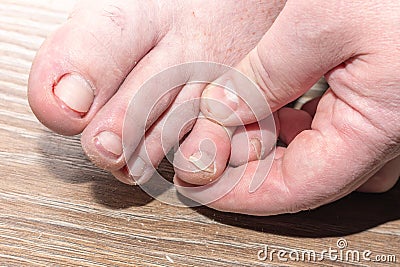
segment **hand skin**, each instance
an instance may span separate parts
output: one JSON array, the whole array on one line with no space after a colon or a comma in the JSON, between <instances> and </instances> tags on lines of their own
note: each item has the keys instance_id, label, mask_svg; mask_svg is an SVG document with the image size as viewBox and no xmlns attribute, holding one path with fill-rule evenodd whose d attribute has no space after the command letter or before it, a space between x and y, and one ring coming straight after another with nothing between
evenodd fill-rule
<instances>
[{"instance_id":1,"label":"hand skin","mask_svg":"<svg viewBox=\"0 0 400 267\"><path fill-rule=\"evenodd\" d=\"M384 192L394 186L400 175L400 6L399 0L381 1L343 1L289 0L273 25L256 47L236 67L255 82L263 92L272 110L276 111L305 92L323 75L331 87L319 102L310 130L303 131L294 138L287 148L278 148L271 170L262 186L254 193L248 192L249 184L258 162L252 162L237 168L227 167L225 174L231 176L244 174L239 184L223 197L207 205L218 210L257 215L268 215L312 209L338 199L357 189L367 192ZM226 126L239 125L235 120L217 118L211 105L205 99L202 103L202 113ZM239 102L238 111L245 124L254 122L244 104ZM233 87L238 94L247 88ZM201 196L189 196L201 202ZM262 116L263 110L255 110L256 114ZM213 99L213 92L206 96ZM205 90L203 95L214 90Z\"/></svg>"}]
</instances>

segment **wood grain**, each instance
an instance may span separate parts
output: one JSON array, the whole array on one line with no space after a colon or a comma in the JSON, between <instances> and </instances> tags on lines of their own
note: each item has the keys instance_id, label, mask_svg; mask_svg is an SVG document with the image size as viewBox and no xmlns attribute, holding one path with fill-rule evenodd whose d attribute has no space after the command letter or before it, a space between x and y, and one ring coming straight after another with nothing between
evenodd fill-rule
<instances>
[{"instance_id":1,"label":"wood grain","mask_svg":"<svg viewBox=\"0 0 400 267\"><path fill-rule=\"evenodd\" d=\"M204 207L194 208L180 208L167 205L152 199L139 189L121 184L108 174L94 167L83 155L78 137L63 137L52 133L40 124L31 112L26 98L27 82L30 66L36 52L45 37L67 18L67 12L74 2L66 0L51 1L1 0L0 5L0 214L0 266L244 266L267 266L276 264L289 266L310 266L308 262L257 260L257 252L267 244L269 248L283 249L289 252L293 249L313 249L319 251L330 247L335 248L338 238L346 238L349 249L370 250L375 254L396 254L397 262L381 266L400 266L400 184L386 194L353 194L337 202L315 210L292 215L265 217L255 217L217 212ZM312 265L319 266L344 266L348 263L325 260ZM161 168L165 175L172 176L172 168L165 162ZM379 263L363 262L350 263L353 266L374 266Z\"/></svg>"}]
</instances>

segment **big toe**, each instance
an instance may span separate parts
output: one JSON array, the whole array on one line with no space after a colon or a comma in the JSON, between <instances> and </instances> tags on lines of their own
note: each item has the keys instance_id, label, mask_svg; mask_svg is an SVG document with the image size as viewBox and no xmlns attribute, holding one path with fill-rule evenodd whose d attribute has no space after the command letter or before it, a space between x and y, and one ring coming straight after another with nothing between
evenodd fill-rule
<instances>
[{"instance_id":1,"label":"big toe","mask_svg":"<svg viewBox=\"0 0 400 267\"><path fill-rule=\"evenodd\" d=\"M31 107L38 119L47 127L58 133L66 135L72 135L80 133L108 100L112 97L133 67L154 45L155 37L159 35L155 23L149 23L150 14L139 12L142 6L136 5L130 5L120 2L112 3L105 1L82 1L75 8L71 16L66 23L46 40L38 52L33 64L30 74L28 96ZM127 23L127 18L137 20L137 23ZM138 15L134 18L128 17L131 13Z\"/></svg>"}]
</instances>

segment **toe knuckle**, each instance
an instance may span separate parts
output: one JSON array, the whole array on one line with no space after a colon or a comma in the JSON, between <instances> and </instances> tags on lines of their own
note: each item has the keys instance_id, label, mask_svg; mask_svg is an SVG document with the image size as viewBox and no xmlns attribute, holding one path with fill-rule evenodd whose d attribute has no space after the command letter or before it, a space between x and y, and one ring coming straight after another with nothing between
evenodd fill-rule
<instances>
[{"instance_id":1,"label":"toe knuckle","mask_svg":"<svg viewBox=\"0 0 400 267\"><path fill-rule=\"evenodd\" d=\"M106 5L105 6L102 15L108 18L111 23L121 31L125 29L127 18L127 16L124 10L114 3L110 3Z\"/></svg>"}]
</instances>

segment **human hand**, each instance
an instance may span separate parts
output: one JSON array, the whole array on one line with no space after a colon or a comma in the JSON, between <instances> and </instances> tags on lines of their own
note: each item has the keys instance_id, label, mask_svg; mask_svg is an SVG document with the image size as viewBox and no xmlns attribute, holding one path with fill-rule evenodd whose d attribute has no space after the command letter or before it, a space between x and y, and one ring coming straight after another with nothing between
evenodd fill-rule
<instances>
[{"instance_id":1,"label":"human hand","mask_svg":"<svg viewBox=\"0 0 400 267\"><path fill-rule=\"evenodd\" d=\"M368 192L382 192L391 188L398 180L400 173L400 18L400 2L396 0L386 1L289 1L273 25L256 47L235 67L257 84L272 110L277 112L276 120L281 125L279 136L292 136L293 130L288 125L306 116L302 111L292 111L293 117L278 116L284 110L279 109L305 92L324 74L330 88L320 100L310 128L288 139L290 143L287 148L277 148L271 169L263 184L254 192L249 192L249 183L258 172L257 165L263 167L264 160L256 161L237 167L228 166L220 179L228 176L232 179L243 174L238 184L224 196L211 203L205 202L206 196L199 193L194 195L182 188L178 189L185 195L219 210L259 215L266 215L298 211L317 207L338 199L357 189ZM259 96L246 94L247 89L236 85L234 79L230 84L237 95L244 98L234 102L221 98L225 95L221 88L211 86L203 92L201 110L217 133L223 126L236 126L242 123L249 124L269 116L267 105L261 105ZM182 146L203 139L216 140L218 150L230 151L230 143L226 136L207 136L211 130L205 133L196 131L196 125L193 132L185 141ZM193 183L189 175L177 169L176 185ZM234 110L236 116L227 116L215 102L223 103ZM304 119L304 129L309 122ZM216 152L216 163L220 153Z\"/></svg>"}]
</instances>

